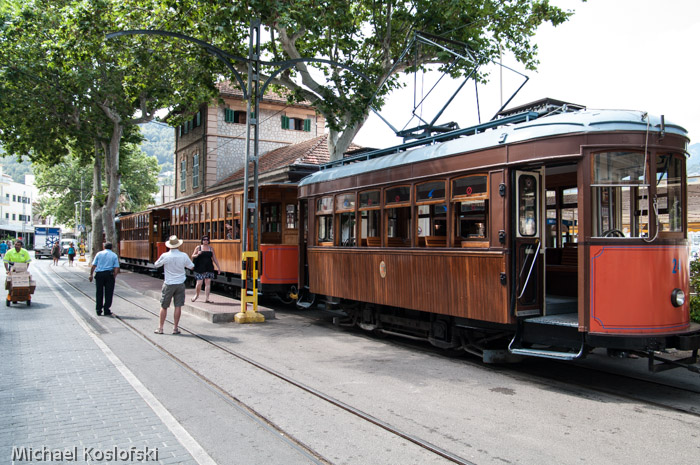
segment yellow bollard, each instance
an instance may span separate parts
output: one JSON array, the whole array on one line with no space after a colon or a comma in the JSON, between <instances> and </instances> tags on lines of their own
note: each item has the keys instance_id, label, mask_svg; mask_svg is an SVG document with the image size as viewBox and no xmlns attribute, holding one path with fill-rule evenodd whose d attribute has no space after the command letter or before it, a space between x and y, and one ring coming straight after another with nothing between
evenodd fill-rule
<instances>
[{"instance_id":1,"label":"yellow bollard","mask_svg":"<svg viewBox=\"0 0 700 465\"><path fill-rule=\"evenodd\" d=\"M248 251L243 253L241 276L243 286L241 290L241 312L237 313L234 318L235 322L240 324L247 323L261 323L265 321L264 315L257 311L258 299L257 287L258 271L258 251ZM252 289L248 289L248 274L249 270L251 271L252 283ZM249 312L248 307L249 302L253 305L253 309ZM251 295L247 294L249 290L252 291Z\"/></svg>"}]
</instances>

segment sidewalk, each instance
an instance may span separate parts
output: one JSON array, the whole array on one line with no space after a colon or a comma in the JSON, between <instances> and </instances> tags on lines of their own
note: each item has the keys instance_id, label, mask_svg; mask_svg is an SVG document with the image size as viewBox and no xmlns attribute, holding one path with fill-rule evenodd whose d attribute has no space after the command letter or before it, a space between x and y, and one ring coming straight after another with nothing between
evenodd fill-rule
<instances>
[{"instance_id":1,"label":"sidewalk","mask_svg":"<svg viewBox=\"0 0 700 465\"><path fill-rule=\"evenodd\" d=\"M234 321L235 314L241 312L241 302L233 297L219 294L210 294L210 299L214 303L205 303L205 290L200 291L200 297L194 302L190 301L195 294L195 289L187 287L185 304L181 310L185 313L215 323L222 323ZM123 270L118 276L116 282L117 286L125 286L154 299L159 302L163 283L162 279L153 278L147 274L142 274ZM258 310L268 321L275 318L274 310L258 304ZM76 264L89 270L91 259L88 254L84 263L76 260ZM249 311L253 305L248 305Z\"/></svg>"},{"instance_id":2,"label":"sidewalk","mask_svg":"<svg viewBox=\"0 0 700 465\"><path fill-rule=\"evenodd\" d=\"M2 362L0 381L0 462L5 463L139 463L144 462L193 464L197 463L173 434L163 418L156 413L159 404L145 401L138 380L130 379L129 372L100 340L84 328L84 323L69 310L60 307L54 292L38 287L36 305L4 307L0 311L0 358Z\"/></svg>"}]
</instances>

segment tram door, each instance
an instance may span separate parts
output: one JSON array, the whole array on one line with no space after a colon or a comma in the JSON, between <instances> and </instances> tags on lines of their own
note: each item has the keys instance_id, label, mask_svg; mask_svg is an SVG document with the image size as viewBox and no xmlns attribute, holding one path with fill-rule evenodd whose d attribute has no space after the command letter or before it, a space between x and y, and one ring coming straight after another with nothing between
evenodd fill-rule
<instances>
[{"instance_id":1,"label":"tram door","mask_svg":"<svg viewBox=\"0 0 700 465\"><path fill-rule=\"evenodd\" d=\"M515 305L515 316L526 316L542 314L543 305L544 283L543 275L544 271L543 220L542 206L543 194L542 172L538 170L515 172L515 220L514 224L515 250L515 262L516 266L514 279Z\"/></svg>"}]
</instances>

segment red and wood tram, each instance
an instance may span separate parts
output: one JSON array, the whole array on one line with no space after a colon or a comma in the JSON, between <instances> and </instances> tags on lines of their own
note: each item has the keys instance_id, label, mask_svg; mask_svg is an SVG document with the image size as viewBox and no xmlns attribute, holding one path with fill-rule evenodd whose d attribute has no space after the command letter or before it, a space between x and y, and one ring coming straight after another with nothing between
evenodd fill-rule
<instances>
[{"instance_id":1,"label":"red and wood tram","mask_svg":"<svg viewBox=\"0 0 700 465\"><path fill-rule=\"evenodd\" d=\"M299 183L300 214L307 219L301 236L300 286L340 303L347 316L346 322L370 330L423 338L440 347L460 348L483 355L486 360L497 360L513 354L571 360L584 356L595 347L638 352L661 362L658 351L670 348L693 351L687 363L697 363L700 327L689 320L689 269L687 231L686 150L688 139L685 129L640 111L584 110L546 115L523 109L520 114L473 129L471 136L442 135L448 140L409 150L393 149L356 157L310 175Z\"/></svg>"},{"instance_id":2,"label":"red and wood tram","mask_svg":"<svg viewBox=\"0 0 700 465\"><path fill-rule=\"evenodd\" d=\"M213 280L239 292L241 287L241 266L242 262L241 219L243 190L228 191L185 199L154 207L146 211L122 216L118 219L119 249L120 260L125 267L140 267L155 271L153 264L162 253L166 251L165 242L170 235L175 234L185 241L179 250L191 255L203 236L208 235L222 272ZM297 188L295 184L268 184L259 186L259 236L260 268L258 289L263 294L278 295L284 302L291 302L296 295L298 259L298 237ZM247 238L252 242L252 227Z\"/></svg>"}]
</instances>

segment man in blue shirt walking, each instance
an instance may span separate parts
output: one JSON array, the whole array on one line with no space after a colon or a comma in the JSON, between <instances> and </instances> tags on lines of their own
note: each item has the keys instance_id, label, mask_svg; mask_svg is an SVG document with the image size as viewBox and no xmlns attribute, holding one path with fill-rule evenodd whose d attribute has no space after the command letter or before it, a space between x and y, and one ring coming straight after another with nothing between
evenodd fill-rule
<instances>
[{"instance_id":1,"label":"man in blue shirt walking","mask_svg":"<svg viewBox=\"0 0 700 465\"><path fill-rule=\"evenodd\" d=\"M115 284L115 279L120 270L118 257L112 250L112 242L105 242L103 250L96 254L93 260L89 278L90 283L93 281L93 274L95 275L96 289L96 315L101 316L104 310L104 315L108 316L112 314L110 309L112 303Z\"/></svg>"}]
</instances>

